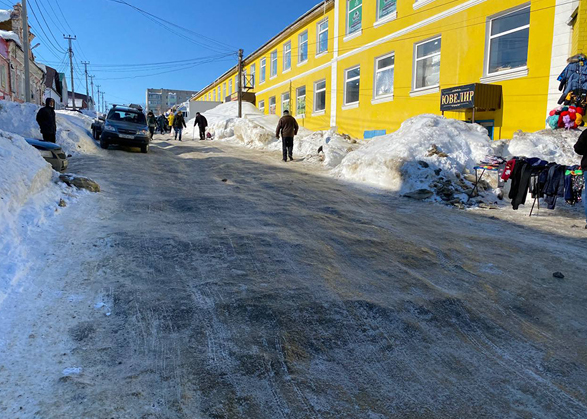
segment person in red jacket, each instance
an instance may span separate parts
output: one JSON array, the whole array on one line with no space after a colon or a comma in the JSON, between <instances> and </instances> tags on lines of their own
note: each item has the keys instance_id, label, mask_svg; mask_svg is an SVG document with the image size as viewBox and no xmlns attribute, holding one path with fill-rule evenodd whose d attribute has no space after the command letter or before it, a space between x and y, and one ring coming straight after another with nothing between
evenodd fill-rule
<instances>
[{"instance_id":1,"label":"person in red jacket","mask_svg":"<svg viewBox=\"0 0 587 419\"><path fill-rule=\"evenodd\" d=\"M585 186L583 190L583 194L582 198L585 208L585 212L586 222L587 224L587 130L582 132L582 133L574 147L576 153L583 156L582 158L581 165L583 171L583 175L585 179ZM587 225L586 223L585 229L587 229Z\"/></svg>"},{"instance_id":2,"label":"person in red jacket","mask_svg":"<svg viewBox=\"0 0 587 419\"><path fill-rule=\"evenodd\" d=\"M287 162L288 155L290 160L293 160L293 154L294 136L297 135L299 127L297 122L295 118L289 114L289 110L285 110L282 117L279 122L276 131L276 135L277 139L282 138L283 161Z\"/></svg>"}]
</instances>

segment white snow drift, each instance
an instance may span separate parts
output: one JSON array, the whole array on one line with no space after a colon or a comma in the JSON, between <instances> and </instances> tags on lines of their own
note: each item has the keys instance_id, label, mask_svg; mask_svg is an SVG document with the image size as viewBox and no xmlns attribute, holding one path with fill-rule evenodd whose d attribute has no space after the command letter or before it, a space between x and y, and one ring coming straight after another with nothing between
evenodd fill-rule
<instances>
[{"instance_id":1,"label":"white snow drift","mask_svg":"<svg viewBox=\"0 0 587 419\"><path fill-rule=\"evenodd\" d=\"M64 150L68 154L74 155L78 154L99 153L101 151L91 137L91 130L92 118L76 112L66 111L56 111L57 129L56 141ZM36 115L40 107L37 105L27 103L23 104L15 102L0 101L0 127L5 131L14 133L26 138L43 139L36 120Z\"/></svg>"},{"instance_id":2,"label":"white snow drift","mask_svg":"<svg viewBox=\"0 0 587 419\"><path fill-rule=\"evenodd\" d=\"M574 152L574 147L581 133L579 130L553 130L549 129L532 133L527 133L520 131L516 132L512 140L505 141L503 154L509 156L514 156L537 157L550 162L567 165L575 165L580 164L581 157Z\"/></svg>"}]
</instances>

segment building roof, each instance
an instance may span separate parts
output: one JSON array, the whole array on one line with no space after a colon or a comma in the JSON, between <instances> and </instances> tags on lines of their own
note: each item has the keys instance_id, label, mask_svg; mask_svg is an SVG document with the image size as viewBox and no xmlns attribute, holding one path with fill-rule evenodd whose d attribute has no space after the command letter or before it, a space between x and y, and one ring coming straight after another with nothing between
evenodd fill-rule
<instances>
[{"instance_id":1,"label":"building roof","mask_svg":"<svg viewBox=\"0 0 587 419\"><path fill-rule=\"evenodd\" d=\"M4 22L10 20L11 18L12 10L0 10L0 22Z\"/></svg>"}]
</instances>

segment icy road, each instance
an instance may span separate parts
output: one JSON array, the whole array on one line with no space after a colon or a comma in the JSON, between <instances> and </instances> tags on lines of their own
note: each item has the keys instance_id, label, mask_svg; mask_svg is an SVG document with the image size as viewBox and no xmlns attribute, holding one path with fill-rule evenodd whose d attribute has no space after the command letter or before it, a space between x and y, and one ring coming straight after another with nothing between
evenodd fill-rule
<instances>
[{"instance_id":1,"label":"icy road","mask_svg":"<svg viewBox=\"0 0 587 419\"><path fill-rule=\"evenodd\" d=\"M489 211L463 212L432 204L418 203L338 182L306 162L280 163L278 155L249 150L229 143L206 142L172 143L159 139L149 155L114 149L103 155L81 157L72 162L72 171L99 181L104 191L71 205L34 236L35 262L32 270L0 307L0 418L244 418L248 419L305 418L587 418L587 245L583 230L549 228L537 218L518 223ZM565 279L552 278L555 271L564 272ZM513 216L525 220L527 211Z\"/></svg>"}]
</instances>

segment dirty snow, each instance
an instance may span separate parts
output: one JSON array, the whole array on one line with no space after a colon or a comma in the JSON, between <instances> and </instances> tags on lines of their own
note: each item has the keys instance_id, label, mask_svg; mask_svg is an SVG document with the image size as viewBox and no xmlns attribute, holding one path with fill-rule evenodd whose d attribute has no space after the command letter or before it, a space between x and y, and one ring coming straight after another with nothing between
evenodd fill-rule
<instances>
[{"instance_id":1,"label":"dirty snow","mask_svg":"<svg viewBox=\"0 0 587 419\"><path fill-rule=\"evenodd\" d=\"M92 118L76 112L66 111L56 111L57 129L56 142L63 148L66 153L71 155L100 153L102 152L91 137L91 130ZM43 139L36 120L36 115L40 107L34 104L0 101L0 126L4 131L15 133L27 138Z\"/></svg>"}]
</instances>

